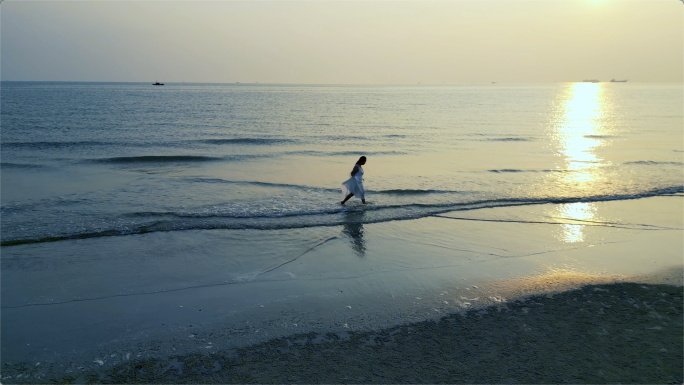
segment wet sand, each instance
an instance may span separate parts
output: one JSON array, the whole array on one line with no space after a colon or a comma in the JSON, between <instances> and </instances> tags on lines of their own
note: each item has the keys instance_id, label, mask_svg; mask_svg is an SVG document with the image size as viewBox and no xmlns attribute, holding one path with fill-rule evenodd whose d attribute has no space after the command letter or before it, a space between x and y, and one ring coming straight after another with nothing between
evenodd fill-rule
<instances>
[{"instance_id":1,"label":"wet sand","mask_svg":"<svg viewBox=\"0 0 684 385\"><path fill-rule=\"evenodd\" d=\"M678 196L595 204L599 221L565 223L548 217L559 210L570 210L576 204L501 208L462 212L409 221L278 231L214 231L163 233L4 247L2 251L2 383L93 382L193 382L216 383L245 382L560 382L621 382L644 383L681 381L682 199ZM628 286L606 292L599 290L611 284ZM174 247L186 252L172 254Z\"/></svg>"},{"instance_id":2,"label":"wet sand","mask_svg":"<svg viewBox=\"0 0 684 385\"><path fill-rule=\"evenodd\" d=\"M459 313L450 314L439 319L412 323L366 332L298 334L243 348L151 359L131 360L104 370L88 370L59 378L34 378L37 368L29 363L8 364L3 369L3 383L51 382L154 383L515 383L682 383L683 341L682 310L683 286L623 282L588 286L555 294L538 295ZM212 337L199 334L195 337L206 341Z\"/></svg>"}]
</instances>

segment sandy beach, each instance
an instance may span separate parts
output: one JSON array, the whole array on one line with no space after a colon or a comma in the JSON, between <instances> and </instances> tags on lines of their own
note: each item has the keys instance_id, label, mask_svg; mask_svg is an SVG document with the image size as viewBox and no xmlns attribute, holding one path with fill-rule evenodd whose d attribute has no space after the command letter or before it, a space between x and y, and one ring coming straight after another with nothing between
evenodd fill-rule
<instances>
[{"instance_id":1,"label":"sandy beach","mask_svg":"<svg viewBox=\"0 0 684 385\"><path fill-rule=\"evenodd\" d=\"M172 355L163 359L132 359L103 370L88 370L52 379L60 383L389 383L647 383L678 384L682 382L682 286L625 282L584 287L559 293L542 295L444 316L438 319L364 332L297 334L242 348L184 355ZM3 383L25 383L46 382L47 378L35 378L38 369L30 363L14 363L3 367ZM200 333L194 337L210 345L212 336Z\"/></svg>"}]
</instances>

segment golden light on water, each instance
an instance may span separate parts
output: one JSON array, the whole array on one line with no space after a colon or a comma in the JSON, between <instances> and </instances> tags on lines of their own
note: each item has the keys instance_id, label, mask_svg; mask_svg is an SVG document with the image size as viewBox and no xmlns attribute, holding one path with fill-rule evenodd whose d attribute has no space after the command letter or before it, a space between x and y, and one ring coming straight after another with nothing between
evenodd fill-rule
<instances>
[{"instance_id":1,"label":"golden light on water","mask_svg":"<svg viewBox=\"0 0 684 385\"><path fill-rule=\"evenodd\" d=\"M601 159L594 153L594 149L602 144L601 136L606 134L601 128L600 122L603 112L602 86L598 83L577 83L569 91L570 97L565 106L565 110L556 127L554 136L559 146L559 153L565 158L567 170L582 170L595 168L597 163L603 163ZM586 180L588 176L584 175L582 179Z\"/></svg>"},{"instance_id":2,"label":"golden light on water","mask_svg":"<svg viewBox=\"0 0 684 385\"><path fill-rule=\"evenodd\" d=\"M599 83L577 83L567 90L566 101L562 110L562 114L558 117L554 126L553 137L557 154L563 159L562 173L554 177L551 183L561 184L577 192L578 197L585 194L591 195L596 185L604 179L602 168L609 163L598 155L596 150L600 147L606 145L605 135L609 134L603 122L607 103L604 97L603 85ZM586 226L579 225L573 219L582 221L598 219L595 204L582 202L555 206L551 215L563 221L567 221L568 225L561 225L560 238L567 243L584 242Z\"/></svg>"},{"instance_id":3,"label":"golden light on water","mask_svg":"<svg viewBox=\"0 0 684 385\"><path fill-rule=\"evenodd\" d=\"M573 221L568 220L571 219L576 219L584 221L596 220L596 206L592 203L579 202L579 203L564 204L557 207L557 209L554 214L559 219L574 223L561 225L562 230L560 236L563 242L570 243L582 242L586 239L584 234L585 226L580 225Z\"/></svg>"}]
</instances>

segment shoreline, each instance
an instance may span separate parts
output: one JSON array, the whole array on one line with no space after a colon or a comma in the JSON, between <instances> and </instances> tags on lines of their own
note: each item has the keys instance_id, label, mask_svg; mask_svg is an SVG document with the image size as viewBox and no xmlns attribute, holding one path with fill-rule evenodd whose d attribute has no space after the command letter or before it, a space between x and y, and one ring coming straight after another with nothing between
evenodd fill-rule
<instances>
[{"instance_id":1,"label":"shoreline","mask_svg":"<svg viewBox=\"0 0 684 385\"><path fill-rule=\"evenodd\" d=\"M79 372L58 375L56 371L37 373L41 368L27 363L3 364L2 383L27 383L56 381L62 383L260 383L279 382L302 383L330 382L363 383L435 383L439 382L482 383L531 383L550 382L595 383L616 382L649 383L682 383L682 297L684 288L678 278L675 284L644 283L650 278L631 278L630 282L588 283L579 288L558 286L562 291L539 293L422 321L408 323L375 330L341 332L337 331L300 333L238 348L147 358L131 359L112 366L83 369ZM196 336L211 345L202 334Z\"/></svg>"},{"instance_id":2,"label":"shoreline","mask_svg":"<svg viewBox=\"0 0 684 385\"><path fill-rule=\"evenodd\" d=\"M51 245L25 245L3 251L2 382L200 382L455 382L560 382L553 378L533 378L517 373L511 379L488 376L478 379L461 370L454 378L429 379L430 371L416 372L404 378L350 376L321 379L313 372L299 379L255 376L269 370L247 365L246 353L266 348L265 359L287 362L293 353L310 345L337 351L329 360L356 372L360 364L344 363L336 356L361 357L377 337L386 338L408 324L433 336L413 341L413 345L398 345L377 357L394 355L399 367L411 367L418 351L435 339L434 328L444 316L483 315L492 309L502 318L486 327L476 322L459 335L442 334L447 341L464 334L489 335L485 346L516 339L502 334L507 325L517 325L518 335L534 322L546 337L554 327L577 315L576 308L552 303L555 312L530 318L524 329L507 309L526 298L565 295L589 285L624 284L676 284L681 298L682 274L681 218L674 209L682 206L681 198L656 198L641 201L609 202L593 206L597 220L622 223L623 227L558 224L544 226L535 222L581 206L551 205L535 208L489 209L457 215L486 221L464 221L433 218L350 227L264 232L251 230L154 234L107 239L67 241ZM630 316L647 292L630 296L614 293L612 300L628 309L608 317L611 307L594 308L592 322L598 322L612 337L616 320ZM445 361L456 362L470 356L484 358L497 356L499 350L471 349ZM653 324L661 328L660 333L640 327L621 327L649 334L641 339L657 342L667 325ZM667 337L681 340L681 322ZM244 368L242 378L224 368ZM541 352L553 345L552 337L537 349ZM208 369L196 365L216 356ZM309 356L307 368L323 366ZM615 361L614 357L589 357L595 360ZM518 348L509 356L496 358L497 362L516 356ZM590 349L602 352L610 343ZM681 316L681 304L672 305ZM577 335L595 335L585 329ZM588 382L602 382L599 376ZM277 355L269 346L278 346ZM432 345L426 352L440 349Z\"/></svg>"}]
</instances>

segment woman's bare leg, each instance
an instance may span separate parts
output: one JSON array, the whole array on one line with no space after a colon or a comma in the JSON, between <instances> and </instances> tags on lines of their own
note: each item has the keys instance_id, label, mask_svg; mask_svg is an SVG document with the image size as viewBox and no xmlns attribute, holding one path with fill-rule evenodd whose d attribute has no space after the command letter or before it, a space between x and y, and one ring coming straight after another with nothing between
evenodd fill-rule
<instances>
[{"instance_id":1,"label":"woman's bare leg","mask_svg":"<svg viewBox=\"0 0 684 385\"><path fill-rule=\"evenodd\" d=\"M362 203L365 204L366 204L365 199L362 199Z\"/></svg>"},{"instance_id":2,"label":"woman's bare leg","mask_svg":"<svg viewBox=\"0 0 684 385\"><path fill-rule=\"evenodd\" d=\"M341 203L343 205L354 195L351 193L347 195Z\"/></svg>"}]
</instances>

